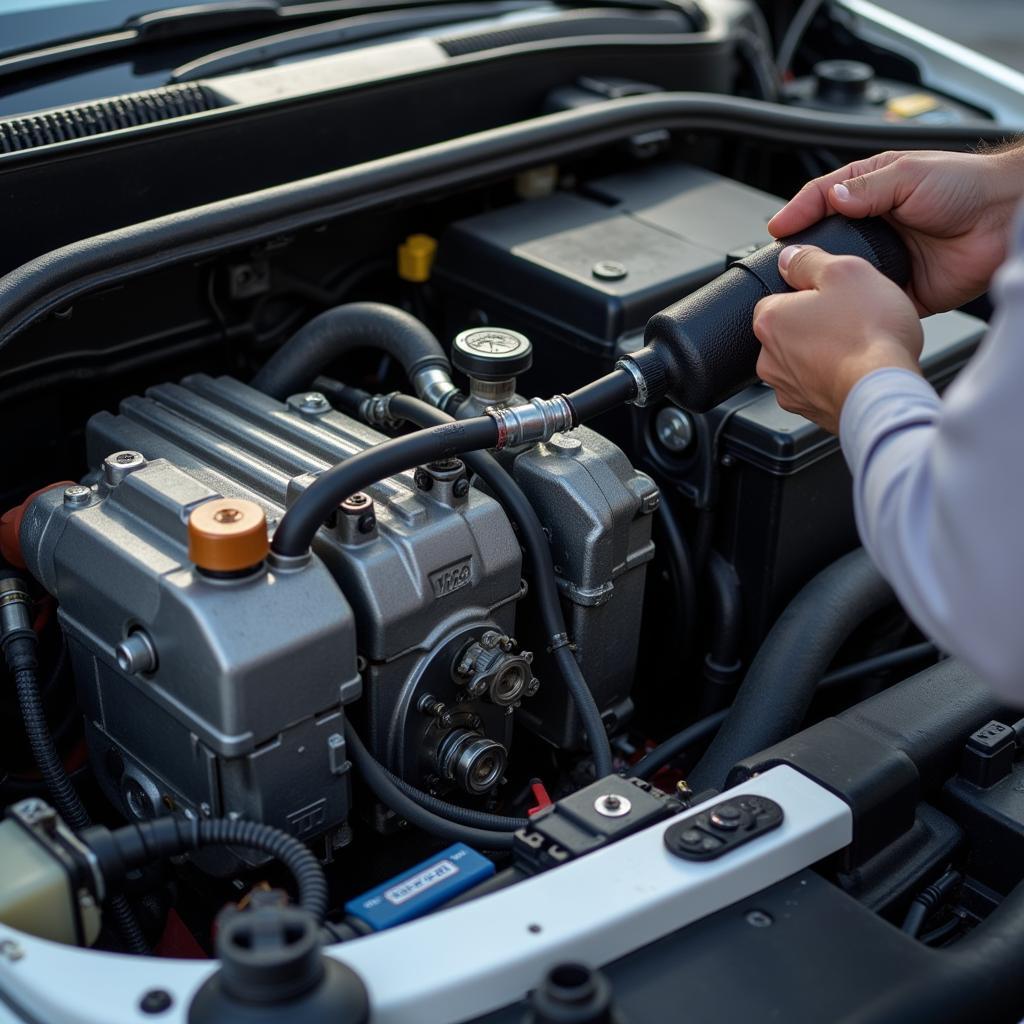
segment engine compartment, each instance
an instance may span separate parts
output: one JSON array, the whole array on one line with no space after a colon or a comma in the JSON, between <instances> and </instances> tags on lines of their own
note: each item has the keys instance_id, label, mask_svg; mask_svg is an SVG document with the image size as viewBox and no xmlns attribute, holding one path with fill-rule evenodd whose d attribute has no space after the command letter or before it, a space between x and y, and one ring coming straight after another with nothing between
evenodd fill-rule
<instances>
[{"instance_id":1,"label":"engine compartment","mask_svg":"<svg viewBox=\"0 0 1024 1024\"><path fill-rule=\"evenodd\" d=\"M434 918L500 893L510 916L518 888L556 901L557 882L527 886L572 865L564 885L579 898L602 880L580 865L628 840L640 870L660 880L680 919L605 951L640 1020L675 1000L642 976L646 967L741 937L711 974L741 967L750 934L793 911L790 955L814 946L825 918L854 915L832 953L870 958L877 936L912 932L876 949L924 977L936 969L927 946L962 948L1021 879L991 850L1016 850L1024 824L1015 786L1016 717L914 627L857 547L848 473L836 439L778 405L769 387L753 383L701 413L664 400L606 403L585 425L575 406L643 349L649 320L770 243L765 223L803 179L874 136L789 143L828 130L806 78L793 85L793 122L750 130L725 99L723 132L701 130L702 104L608 73L546 90L541 108L556 118L549 145L531 124L491 129L414 153L382 158L350 179L310 180L308 196L266 190L100 236L111 266L57 276L30 294L0 289L0 420L8 430L2 491L0 606L29 617L5 633L38 646L39 709L32 718L15 686L0 694L0 798L8 811L0 846L21 858L25 832L74 861L78 832L124 869L119 880L144 945L158 956L214 957L239 919L308 903L310 872L323 874L321 940L365 978L382 934L419 920L423 944L445 944ZM395 451L420 429L464 429L494 421L500 440L383 473L316 520L308 554L286 554L274 545L279 526L346 464ZM82 881L59 928L21 907L3 923L49 939L138 953L91 883ZM941 390L985 335L985 301L925 320L924 374ZM51 735L57 762L102 832L47 824L28 722ZM664 881L659 823L690 813L712 873ZM729 806L750 833L748 883L731 881L729 825L713 820ZM125 821L172 859L136 864L116 842ZM816 652L792 670L796 681L768 680L764 666L804 643ZM716 9L707 60L745 17ZM256 843L249 827L278 829L312 856ZM488 1021L520 1019L514 985ZM626 898L608 911L611 930L633 918ZM799 999L789 1019L814 1020L814 999ZM857 1006L866 980L831 993ZM459 934L468 978L477 941ZM706 883L717 901L691 916ZM710 1014L715 993L702 990L693 1006ZM935 129L965 142L978 127ZM486 1019L467 1002L450 1019ZM443 181L417 174L448 160ZM977 112L949 100L957 124ZM511 978L522 936L508 938ZM94 257L72 246L57 263ZM210 1020L224 1010L207 990Z\"/></svg>"}]
</instances>

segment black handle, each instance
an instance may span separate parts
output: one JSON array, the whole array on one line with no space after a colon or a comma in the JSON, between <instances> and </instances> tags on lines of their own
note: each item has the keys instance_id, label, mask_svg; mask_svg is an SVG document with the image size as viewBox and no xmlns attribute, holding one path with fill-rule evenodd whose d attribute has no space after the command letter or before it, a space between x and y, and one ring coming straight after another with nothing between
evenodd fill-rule
<instances>
[{"instance_id":1,"label":"black handle","mask_svg":"<svg viewBox=\"0 0 1024 1024\"><path fill-rule=\"evenodd\" d=\"M852 219L832 215L804 231L761 248L703 287L649 319L644 340L664 367L668 396L678 405L695 412L705 412L753 382L760 347L752 328L753 309L759 300L767 295L791 290L779 274L777 262L780 249L793 243L814 245L832 253L863 257L901 287L910 279L909 257L901 239L887 222L878 218ZM635 361L644 369L655 362L642 349Z\"/></svg>"}]
</instances>

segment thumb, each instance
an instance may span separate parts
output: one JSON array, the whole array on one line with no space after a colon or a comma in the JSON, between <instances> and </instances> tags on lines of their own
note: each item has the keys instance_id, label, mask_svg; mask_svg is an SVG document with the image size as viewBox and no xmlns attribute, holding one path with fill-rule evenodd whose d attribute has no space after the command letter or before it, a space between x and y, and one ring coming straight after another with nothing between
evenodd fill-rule
<instances>
[{"instance_id":1,"label":"thumb","mask_svg":"<svg viewBox=\"0 0 1024 1024\"><path fill-rule=\"evenodd\" d=\"M818 287L821 282L821 276L828 264L838 258L815 246L805 245L788 245L780 252L778 262L780 274L790 287L797 290L804 290Z\"/></svg>"},{"instance_id":2,"label":"thumb","mask_svg":"<svg viewBox=\"0 0 1024 1024\"><path fill-rule=\"evenodd\" d=\"M858 218L883 215L891 211L902 201L907 179L906 168L900 160L887 166L834 184L827 193L827 200L832 209L848 217Z\"/></svg>"}]
</instances>

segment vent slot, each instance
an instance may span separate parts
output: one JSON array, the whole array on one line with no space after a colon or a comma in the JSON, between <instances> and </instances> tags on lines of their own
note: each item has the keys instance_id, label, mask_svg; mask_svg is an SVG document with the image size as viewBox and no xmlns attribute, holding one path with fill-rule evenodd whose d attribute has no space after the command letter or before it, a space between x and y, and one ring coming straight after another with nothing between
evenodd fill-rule
<instances>
[{"instance_id":1,"label":"vent slot","mask_svg":"<svg viewBox=\"0 0 1024 1024\"><path fill-rule=\"evenodd\" d=\"M664 12L611 14L602 12L580 12L575 16L528 24L437 39L438 43L451 58L506 47L545 41L583 37L674 35L686 34L695 30L692 22L682 12Z\"/></svg>"},{"instance_id":2,"label":"vent slot","mask_svg":"<svg viewBox=\"0 0 1024 1024\"><path fill-rule=\"evenodd\" d=\"M215 93L206 86L194 84L180 84L16 118L0 121L0 154L17 152L41 146L93 136L124 128L153 123L217 108L223 105Z\"/></svg>"}]
</instances>

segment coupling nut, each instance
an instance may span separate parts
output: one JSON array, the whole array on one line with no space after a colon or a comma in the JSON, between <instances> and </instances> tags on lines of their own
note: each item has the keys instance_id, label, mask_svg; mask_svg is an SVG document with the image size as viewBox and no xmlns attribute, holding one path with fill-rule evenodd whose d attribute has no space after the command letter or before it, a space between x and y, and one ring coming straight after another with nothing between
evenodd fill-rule
<instances>
[{"instance_id":1,"label":"coupling nut","mask_svg":"<svg viewBox=\"0 0 1024 1024\"><path fill-rule=\"evenodd\" d=\"M498 451L509 446L517 446L547 441L556 433L570 430L578 425L573 408L565 396L557 395L549 399L535 398L524 404L515 406L489 407L485 412L496 422L498 437L495 447Z\"/></svg>"}]
</instances>

